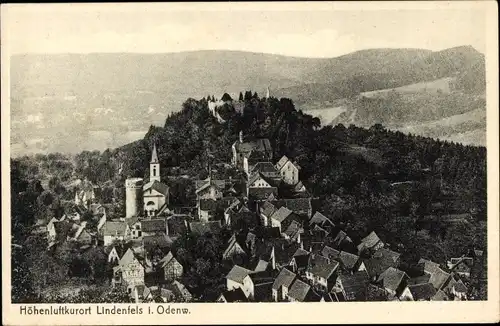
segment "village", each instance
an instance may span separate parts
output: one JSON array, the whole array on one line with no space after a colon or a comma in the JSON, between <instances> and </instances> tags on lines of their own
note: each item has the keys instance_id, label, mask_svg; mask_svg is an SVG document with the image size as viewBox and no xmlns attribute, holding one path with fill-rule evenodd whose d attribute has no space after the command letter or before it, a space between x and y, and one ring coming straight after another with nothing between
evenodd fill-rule
<instances>
[{"instance_id":1,"label":"village","mask_svg":"<svg viewBox=\"0 0 500 326\"><path fill-rule=\"evenodd\" d=\"M68 212L60 219L52 218L46 228L49 249L69 240L84 248L103 246L108 256L107 261L112 268L111 285L124 287L134 302L190 302L198 300L181 280L186 268L171 250L172 242L187 234L217 234L225 229L232 234L219 258L229 267L225 280L225 290L218 295L216 302L302 302L467 300L468 289L466 284L474 264L481 261L483 253L478 250L463 253L462 257L450 258L446 267L421 257L415 266L401 266L399 252L385 244L373 230L357 244L327 216L313 206L313 199L301 180L301 168L298 163L286 156L275 158L269 139L250 139L240 130L239 139L231 146L231 168L241 172L242 178L219 179L215 177L210 166L208 177L203 180L195 180L196 208L187 212L181 212L170 205L170 188L162 181L156 144L152 144L148 181L141 178L128 178L125 182L125 215L119 216L100 200L99 188L84 182L75 194L74 211ZM217 109L232 98L209 102L209 111L220 123L224 122ZM95 227L91 227L80 217L88 211L95 219Z\"/></svg>"}]
</instances>

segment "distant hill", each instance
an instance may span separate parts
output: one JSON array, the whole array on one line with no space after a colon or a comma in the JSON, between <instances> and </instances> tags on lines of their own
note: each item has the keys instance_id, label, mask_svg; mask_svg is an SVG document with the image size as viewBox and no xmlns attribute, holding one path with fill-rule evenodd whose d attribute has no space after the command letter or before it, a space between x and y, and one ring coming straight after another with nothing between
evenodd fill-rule
<instances>
[{"instance_id":1,"label":"distant hill","mask_svg":"<svg viewBox=\"0 0 500 326\"><path fill-rule=\"evenodd\" d=\"M252 89L262 94L269 85L274 96L291 98L300 109L332 107L328 102L352 100L362 92L392 88L449 77L457 78L458 91L474 96L484 91L484 56L471 47L465 46L437 52L419 49L375 49L359 51L335 58L320 59L300 58L258 53L231 51L200 51L164 54L140 54L120 53L39 55L35 54L16 55L11 58L12 130L12 144L16 155L37 151L78 152L85 149L102 149L123 145L136 135L143 135L151 124L161 124L170 113L178 111L186 98L199 98L209 95L219 96L225 92L236 96L241 90Z\"/></svg>"}]
</instances>

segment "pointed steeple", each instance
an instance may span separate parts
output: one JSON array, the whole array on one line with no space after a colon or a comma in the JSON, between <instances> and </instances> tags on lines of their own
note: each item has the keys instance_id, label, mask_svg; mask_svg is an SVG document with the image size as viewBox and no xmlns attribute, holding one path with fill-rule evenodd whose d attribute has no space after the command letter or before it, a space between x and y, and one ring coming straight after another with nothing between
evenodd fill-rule
<instances>
[{"instance_id":1,"label":"pointed steeple","mask_svg":"<svg viewBox=\"0 0 500 326\"><path fill-rule=\"evenodd\" d=\"M156 148L156 144L154 144L153 151L152 150L152 155L150 163L158 163L158 157Z\"/></svg>"}]
</instances>

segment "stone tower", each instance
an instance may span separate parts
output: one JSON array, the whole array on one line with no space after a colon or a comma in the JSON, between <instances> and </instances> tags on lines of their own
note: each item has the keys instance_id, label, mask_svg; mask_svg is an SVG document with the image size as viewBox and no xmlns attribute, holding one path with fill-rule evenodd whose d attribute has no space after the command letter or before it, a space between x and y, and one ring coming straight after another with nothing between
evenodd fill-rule
<instances>
[{"instance_id":1,"label":"stone tower","mask_svg":"<svg viewBox=\"0 0 500 326\"><path fill-rule=\"evenodd\" d=\"M142 213L142 209L143 203L142 196L143 178L130 178L125 181L126 195L126 218L128 218L136 216L140 216Z\"/></svg>"},{"instance_id":2,"label":"stone tower","mask_svg":"<svg viewBox=\"0 0 500 326\"><path fill-rule=\"evenodd\" d=\"M161 181L160 174L160 165L158 159L156 147L156 145L154 145L152 153L152 155L150 163L150 176L149 181Z\"/></svg>"}]
</instances>

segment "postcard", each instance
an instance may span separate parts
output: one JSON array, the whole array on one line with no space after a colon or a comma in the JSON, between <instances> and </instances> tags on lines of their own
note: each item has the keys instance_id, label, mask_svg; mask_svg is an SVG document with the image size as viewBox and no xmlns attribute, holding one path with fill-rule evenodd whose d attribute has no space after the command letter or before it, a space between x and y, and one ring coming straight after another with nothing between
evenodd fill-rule
<instances>
[{"instance_id":1,"label":"postcard","mask_svg":"<svg viewBox=\"0 0 500 326\"><path fill-rule=\"evenodd\" d=\"M412 2L345 2L274 2L54 4L2 4L2 230L3 324L10 325L218 324L299 324L499 322L498 26L497 5L494 1Z\"/></svg>"}]
</instances>

